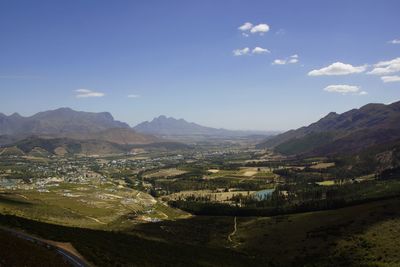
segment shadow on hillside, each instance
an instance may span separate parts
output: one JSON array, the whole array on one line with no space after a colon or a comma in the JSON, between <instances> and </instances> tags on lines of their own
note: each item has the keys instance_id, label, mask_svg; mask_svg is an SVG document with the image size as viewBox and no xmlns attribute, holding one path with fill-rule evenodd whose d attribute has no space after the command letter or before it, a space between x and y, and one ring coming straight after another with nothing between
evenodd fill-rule
<instances>
[{"instance_id":1,"label":"shadow on hillside","mask_svg":"<svg viewBox=\"0 0 400 267\"><path fill-rule=\"evenodd\" d=\"M7 215L0 215L0 225L16 228L20 229L37 236L47 239L62 242L69 242L90 262L97 266L216 266L252 266L257 262L240 253L224 248L210 248L205 246L186 244L150 238L143 232L142 237L133 233L97 230L61 226L25 219L19 217Z\"/></svg>"},{"instance_id":2,"label":"shadow on hillside","mask_svg":"<svg viewBox=\"0 0 400 267\"><path fill-rule=\"evenodd\" d=\"M370 253L376 244L362 237L368 230L385 222L400 219L400 198L393 198L334 210L260 218L238 217L238 229L233 243L228 241L227 237L233 230L233 217L219 217L197 216L187 219L141 224L133 228L132 232L155 238L161 238L170 242L200 245L212 247L231 247L249 257L256 259L258 263L280 266L301 266L305 265L318 266L360 266L360 262L367 264L371 261L377 261L384 260L385 254L374 256ZM382 234L390 235L390 231ZM400 256L396 256L400 261Z\"/></svg>"},{"instance_id":3,"label":"shadow on hillside","mask_svg":"<svg viewBox=\"0 0 400 267\"><path fill-rule=\"evenodd\" d=\"M18 199L15 199L12 194L6 193L0 193L0 203L2 203L10 205L17 205L26 206L33 205L33 204L27 201L22 200Z\"/></svg>"},{"instance_id":4,"label":"shadow on hillside","mask_svg":"<svg viewBox=\"0 0 400 267\"><path fill-rule=\"evenodd\" d=\"M94 230L61 226L38 222L13 216L0 215L0 225L19 228L38 236L48 239L63 242L69 242L89 261L98 266L124 266L133 264L137 266L195 266L199 265L220 266L286 266L290 265L305 266L357 266L360 259L349 246L348 252L344 250L338 252L335 245L342 240L350 240L355 236L363 233L372 227L386 221L400 218L400 198L395 198L336 210L262 218L238 218L238 231L234 238L235 242L241 243L235 249L227 248L232 246L227 239L227 235L233 231L233 217L219 217L197 216L186 219L140 224L127 231L121 232ZM356 246L367 246L362 242L352 244ZM368 250L361 247L361 252L368 253Z\"/></svg>"}]
</instances>

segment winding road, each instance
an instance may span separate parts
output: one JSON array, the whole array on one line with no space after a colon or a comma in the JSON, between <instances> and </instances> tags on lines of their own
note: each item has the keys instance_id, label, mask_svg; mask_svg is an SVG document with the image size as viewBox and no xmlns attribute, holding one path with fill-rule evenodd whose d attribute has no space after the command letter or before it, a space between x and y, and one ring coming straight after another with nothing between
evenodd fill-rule
<instances>
[{"instance_id":1,"label":"winding road","mask_svg":"<svg viewBox=\"0 0 400 267\"><path fill-rule=\"evenodd\" d=\"M37 245L44 247L50 250L53 250L60 255L69 263L73 266L76 267L93 267L92 265L87 262L82 258L59 246L58 246L51 242L40 238L35 237L25 233L12 229L0 226L0 230L7 232L19 238L36 244Z\"/></svg>"},{"instance_id":2,"label":"winding road","mask_svg":"<svg viewBox=\"0 0 400 267\"><path fill-rule=\"evenodd\" d=\"M230 234L228 236L228 240L231 242L233 242L232 237L236 234L237 230L237 218L235 215L234 220L234 231Z\"/></svg>"}]
</instances>

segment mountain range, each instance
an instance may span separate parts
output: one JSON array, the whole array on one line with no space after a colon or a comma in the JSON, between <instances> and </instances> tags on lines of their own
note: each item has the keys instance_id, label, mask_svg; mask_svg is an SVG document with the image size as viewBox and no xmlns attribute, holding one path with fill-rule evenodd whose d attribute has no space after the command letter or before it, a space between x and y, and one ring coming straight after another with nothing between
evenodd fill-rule
<instances>
[{"instance_id":1,"label":"mountain range","mask_svg":"<svg viewBox=\"0 0 400 267\"><path fill-rule=\"evenodd\" d=\"M54 110L41 112L29 117L23 117L16 113L9 116L0 113L0 145L4 146L0 150L0 154L5 155L39 155L43 156L52 155L78 154L95 155L129 153L138 146L155 145L166 142L166 140L150 135L135 132L128 124L115 120L110 113L106 112L97 113L76 111L69 108L61 108Z\"/></svg>"},{"instance_id":2,"label":"mountain range","mask_svg":"<svg viewBox=\"0 0 400 267\"><path fill-rule=\"evenodd\" d=\"M192 122L188 122L183 119L177 119L162 115L150 121L145 121L132 128L137 132L142 133L155 135L161 137L172 138L182 136L189 137L187 136L196 137L241 137L255 135L271 135L273 132L255 131L248 131L230 130L219 128L215 128L203 126Z\"/></svg>"},{"instance_id":3,"label":"mountain range","mask_svg":"<svg viewBox=\"0 0 400 267\"><path fill-rule=\"evenodd\" d=\"M353 154L370 147L379 145L395 143L400 140L400 101L388 105L382 104L368 104L358 109L353 109L344 113L340 114L332 112L318 121L308 126L286 132L264 141L257 146L260 148L273 148L274 150L283 154L294 155L311 155L309 156L324 155Z\"/></svg>"},{"instance_id":4,"label":"mountain range","mask_svg":"<svg viewBox=\"0 0 400 267\"><path fill-rule=\"evenodd\" d=\"M0 146L3 147L0 152L20 155L25 154L100 154L123 153L129 152L139 146L149 149L155 148L162 149L184 149L189 148L180 142L191 140L195 137L240 137L260 132L233 131L202 126L194 123L190 123L182 119L169 118L162 116L154 119L150 122L144 122L132 128L126 123L115 120L111 114L107 112L96 113L90 112L75 111L69 108L59 108L59 109L41 112L25 118L17 113L8 116L0 113Z\"/></svg>"},{"instance_id":5,"label":"mountain range","mask_svg":"<svg viewBox=\"0 0 400 267\"><path fill-rule=\"evenodd\" d=\"M237 131L207 127L180 119L160 116L150 121L143 122L132 128L128 124L115 120L109 112L98 113L75 111L69 108L62 108L54 110L41 112L29 117L24 117L16 113L9 116L0 113L0 146L14 146L26 153L28 148L33 150L37 143L51 154L57 147L59 152L64 148L68 153L78 151L85 153L125 152L138 145L152 145L164 143L166 147L175 147L178 141L183 141L186 137L207 139L218 138L238 138L255 135L259 138L272 133L265 132L243 131ZM388 105L382 104L371 104L339 114L332 112L318 121L307 126L270 137L257 145L258 148L271 148L280 153L288 155L323 156L346 154L353 154L370 147L400 143L400 101Z\"/></svg>"}]
</instances>

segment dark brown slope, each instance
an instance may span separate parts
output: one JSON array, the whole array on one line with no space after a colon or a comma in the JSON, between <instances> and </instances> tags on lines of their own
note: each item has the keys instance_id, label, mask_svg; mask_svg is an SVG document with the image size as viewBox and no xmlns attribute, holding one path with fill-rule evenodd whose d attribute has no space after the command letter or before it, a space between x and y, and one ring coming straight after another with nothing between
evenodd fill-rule
<instances>
[{"instance_id":1,"label":"dark brown slope","mask_svg":"<svg viewBox=\"0 0 400 267\"><path fill-rule=\"evenodd\" d=\"M319 121L308 126L293 130L287 132L270 139L258 145L258 147L274 148L277 151L286 154L309 154L315 155L319 154L324 155L357 152L370 146L389 143L400 139L400 102L396 102L389 105L379 104L369 104L364 106L359 109L354 109L342 114L330 113Z\"/></svg>"}]
</instances>

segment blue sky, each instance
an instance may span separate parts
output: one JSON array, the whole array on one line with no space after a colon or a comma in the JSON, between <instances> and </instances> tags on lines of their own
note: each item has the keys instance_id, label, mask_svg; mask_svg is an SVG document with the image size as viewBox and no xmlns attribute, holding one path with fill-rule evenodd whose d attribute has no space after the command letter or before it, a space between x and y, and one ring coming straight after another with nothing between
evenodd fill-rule
<instances>
[{"instance_id":1,"label":"blue sky","mask_svg":"<svg viewBox=\"0 0 400 267\"><path fill-rule=\"evenodd\" d=\"M209 126L236 129L285 130L311 123L331 111L342 112L372 102L389 103L400 99L400 1L281 1L227 1L159 1L43 0L34 1L0 0L0 112L7 114L18 112L23 115L30 115L36 112L65 106L84 111L110 111L116 119L126 121L132 125L162 114L185 119Z\"/></svg>"}]
</instances>

